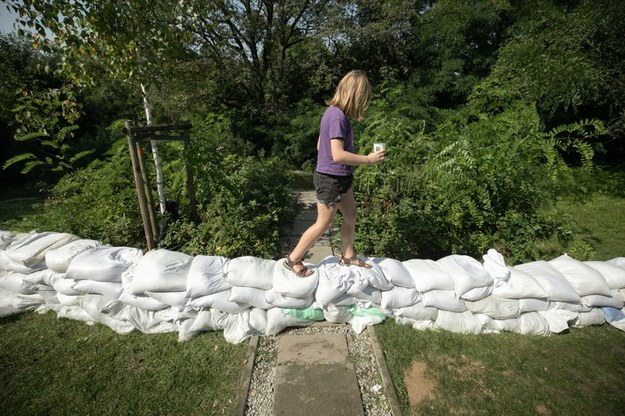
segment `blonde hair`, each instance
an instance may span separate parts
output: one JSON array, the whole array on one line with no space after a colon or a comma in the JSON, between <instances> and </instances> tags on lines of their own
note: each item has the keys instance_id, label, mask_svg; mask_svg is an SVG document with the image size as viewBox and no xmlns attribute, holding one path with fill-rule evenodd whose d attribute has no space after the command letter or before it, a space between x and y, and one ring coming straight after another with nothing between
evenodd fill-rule
<instances>
[{"instance_id":1,"label":"blonde hair","mask_svg":"<svg viewBox=\"0 0 625 416\"><path fill-rule=\"evenodd\" d=\"M345 114L349 118L353 120L362 121L364 118L363 114L367 108L370 101L372 88L364 71L354 70L346 74L339 83L334 96L327 104L339 107Z\"/></svg>"}]
</instances>

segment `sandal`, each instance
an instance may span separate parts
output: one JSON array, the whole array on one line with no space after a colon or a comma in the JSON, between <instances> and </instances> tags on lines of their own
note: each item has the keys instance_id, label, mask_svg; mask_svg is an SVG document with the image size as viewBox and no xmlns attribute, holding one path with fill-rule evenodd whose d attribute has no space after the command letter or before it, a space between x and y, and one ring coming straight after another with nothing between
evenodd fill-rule
<instances>
[{"instance_id":1,"label":"sandal","mask_svg":"<svg viewBox=\"0 0 625 416\"><path fill-rule=\"evenodd\" d=\"M303 265L303 263L301 260L296 262L293 261L287 256L284 262L284 267L291 271L301 278L305 278L311 276L314 272L314 270L309 269ZM295 269L296 266L300 266L299 268Z\"/></svg>"},{"instance_id":2,"label":"sandal","mask_svg":"<svg viewBox=\"0 0 625 416\"><path fill-rule=\"evenodd\" d=\"M371 265L366 263L362 260L356 256L355 256L351 258L347 258L342 256L340 260L339 264L343 266L354 266L361 267L367 269L371 269L372 267Z\"/></svg>"}]
</instances>

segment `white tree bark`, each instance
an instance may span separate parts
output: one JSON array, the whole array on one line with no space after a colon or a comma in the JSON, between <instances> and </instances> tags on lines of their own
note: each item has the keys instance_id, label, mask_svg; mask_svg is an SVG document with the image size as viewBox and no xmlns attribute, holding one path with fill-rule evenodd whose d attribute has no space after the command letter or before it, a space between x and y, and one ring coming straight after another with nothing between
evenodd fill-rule
<instances>
[{"instance_id":1,"label":"white tree bark","mask_svg":"<svg viewBox=\"0 0 625 416\"><path fill-rule=\"evenodd\" d=\"M166 211L163 175L161 163L157 142L151 139L151 146L152 154L155 165L156 176L157 192L160 213L163 215ZM145 84L140 84L142 92L143 102L146 118L147 125L153 125L152 109Z\"/></svg>"}]
</instances>

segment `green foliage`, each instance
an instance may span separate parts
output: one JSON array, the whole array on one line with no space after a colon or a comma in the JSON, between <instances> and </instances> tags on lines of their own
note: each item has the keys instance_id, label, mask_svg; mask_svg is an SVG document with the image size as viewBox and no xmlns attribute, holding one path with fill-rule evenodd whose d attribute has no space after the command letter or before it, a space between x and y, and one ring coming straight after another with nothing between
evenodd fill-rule
<instances>
[{"instance_id":1,"label":"green foliage","mask_svg":"<svg viewBox=\"0 0 625 416\"><path fill-rule=\"evenodd\" d=\"M373 142L387 142L387 158L384 163L375 167L364 167L356 175L356 193L360 207L356 241L360 244L359 252L404 259L418 256L435 257L451 253L461 253L479 257L489 248L496 247L514 262L539 257L541 252L537 241L555 234L565 234L555 217L541 214L541 209L551 203L570 170L557 151L564 139L560 132L578 130L583 125L569 126L543 134L537 113L531 105L518 102L498 114L475 113L469 108L451 115L434 132L425 133L422 126L396 112L381 112L374 115L364 130L358 148L369 148ZM588 148L580 142L576 147L585 163L592 163ZM595 121L587 124L599 127Z\"/></svg>"},{"instance_id":2,"label":"green foliage","mask_svg":"<svg viewBox=\"0 0 625 416\"><path fill-rule=\"evenodd\" d=\"M76 123L81 114L80 107L75 98L74 92L69 86L57 89L52 89L42 92L22 91L17 105L14 109L16 120L19 125L16 133L15 140L23 142L36 140L39 144L38 150L13 156L4 162L3 170L17 163L24 163L22 173L26 174L36 167L54 172L56 171L67 172L74 170L77 162L93 152L89 151L79 151L72 144L74 133L79 127Z\"/></svg>"}]
</instances>

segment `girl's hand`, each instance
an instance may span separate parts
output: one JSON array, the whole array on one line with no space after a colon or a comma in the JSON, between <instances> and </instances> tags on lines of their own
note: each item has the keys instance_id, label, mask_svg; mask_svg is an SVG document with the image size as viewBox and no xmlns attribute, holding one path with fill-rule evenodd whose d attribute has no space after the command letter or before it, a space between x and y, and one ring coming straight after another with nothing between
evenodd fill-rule
<instances>
[{"instance_id":1,"label":"girl's hand","mask_svg":"<svg viewBox=\"0 0 625 416\"><path fill-rule=\"evenodd\" d=\"M367 155L367 159L369 164L378 164L384 161L385 157L385 150L380 150L380 151L369 153L371 154Z\"/></svg>"}]
</instances>

